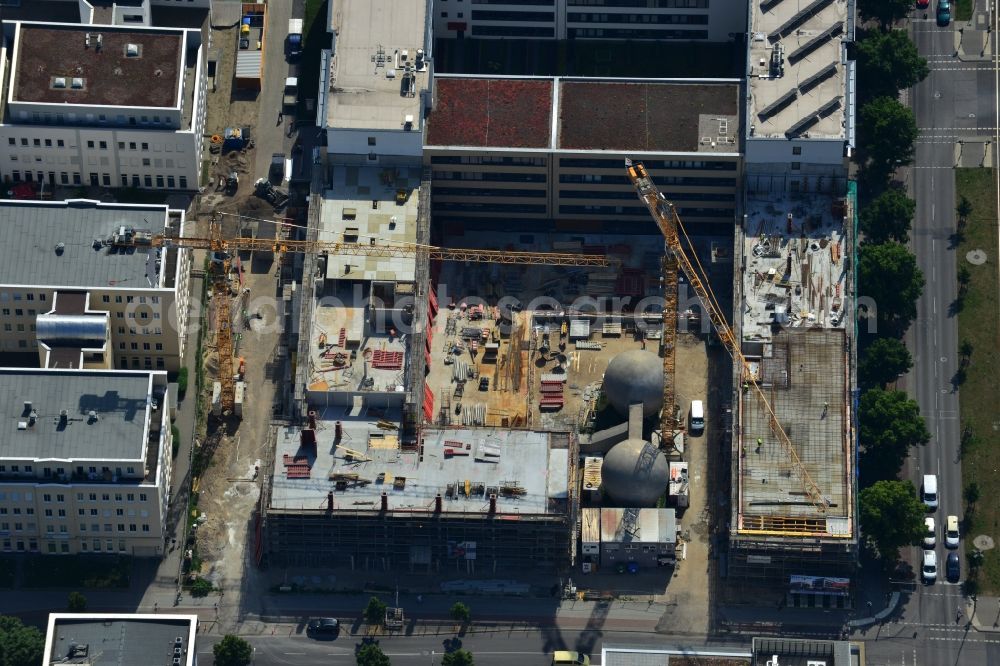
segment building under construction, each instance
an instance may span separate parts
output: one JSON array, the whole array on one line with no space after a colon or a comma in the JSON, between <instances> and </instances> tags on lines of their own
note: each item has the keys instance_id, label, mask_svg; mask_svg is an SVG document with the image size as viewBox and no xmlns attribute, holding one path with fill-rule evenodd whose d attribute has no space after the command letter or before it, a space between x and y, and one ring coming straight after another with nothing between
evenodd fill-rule
<instances>
[{"instance_id":1,"label":"building under construction","mask_svg":"<svg viewBox=\"0 0 1000 666\"><path fill-rule=\"evenodd\" d=\"M851 397L854 339L852 321L854 287L849 258L853 242L849 200L818 196L805 197L770 193L760 196L750 194L745 224L738 234L744 249L736 274L737 302L741 305L742 317L736 316L736 327L748 365L735 370L737 427L734 431L732 466L732 505L729 572L743 580L790 580L794 577L848 576L856 559L857 533L853 408ZM747 384L748 373L759 384L768 405ZM792 447L782 445L778 428L783 429Z\"/></svg>"},{"instance_id":2,"label":"building under construction","mask_svg":"<svg viewBox=\"0 0 1000 666\"><path fill-rule=\"evenodd\" d=\"M270 564L339 567L367 570L474 574L516 569L551 570L568 564L576 500L570 479L576 477L576 440L568 434L506 429L423 429L418 445L408 445L395 435L399 413L357 415L332 406L319 415L312 413L303 427L285 427L276 432L276 451L273 473L263 495L265 538L257 554Z\"/></svg>"}]
</instances>

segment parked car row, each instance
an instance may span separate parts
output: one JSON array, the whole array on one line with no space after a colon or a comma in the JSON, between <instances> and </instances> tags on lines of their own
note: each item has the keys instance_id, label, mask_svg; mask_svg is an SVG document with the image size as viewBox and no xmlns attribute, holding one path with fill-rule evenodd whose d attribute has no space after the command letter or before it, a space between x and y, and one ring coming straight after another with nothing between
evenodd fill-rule
<instances>
[{"instance_id":1,"label":"parked car row","mask_svg":"<svg viewBox=\"0 0 1000 666\"><path fill-rule=\"evenodd\" d=\"M928 584L932 584L936 581L938 574L938 562L935 548L937 544L937 530L934 517L928 516L924 518L925 531L923 541L923 552L921 569L923 581ZM946 559L946 578L952 582L958 582L961 576L960 555L952 549L958 549L960 542L959 523L957 515L947 515L944 530L944 537L945 547L950 550ZM938 506L938 491L936 474L924 475L921 491L921 500L929 512L934 512Z\"/></svg>"}]
</instances>

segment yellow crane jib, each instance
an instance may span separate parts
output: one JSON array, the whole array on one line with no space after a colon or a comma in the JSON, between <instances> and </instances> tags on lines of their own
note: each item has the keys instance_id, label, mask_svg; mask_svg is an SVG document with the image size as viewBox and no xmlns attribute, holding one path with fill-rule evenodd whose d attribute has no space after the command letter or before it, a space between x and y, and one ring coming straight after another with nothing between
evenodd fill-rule
<instances>
[{"instance_id":1,"label":"yellow crane jib","mask_svg":"<svg viewBox=\"0 0 1000 666\"><path fill-rule=\"evenodd\" d=\"M709 285L704 271L673 203L666 198L656 185L642 163L626 159L625 164L628 177L639 197L645 204L664 237L667 250L674 257L701 301L722 343L734 361L741 367L744 384L751 389L767 413L769 426L775 436L790 458L803 486L815 507L824 513L829 505L817 485L802 463L793 444L778 419L764 392L758 384L751 368ZM681 239L682 234L688 247L692 247L691 256L687 253Z\"/></svg>"}]
</instances>

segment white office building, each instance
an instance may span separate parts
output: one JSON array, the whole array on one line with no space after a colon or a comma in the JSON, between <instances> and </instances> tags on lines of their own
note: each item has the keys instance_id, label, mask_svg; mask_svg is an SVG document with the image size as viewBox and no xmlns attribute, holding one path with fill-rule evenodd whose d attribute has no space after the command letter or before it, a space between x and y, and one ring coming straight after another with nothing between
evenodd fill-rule
<instances>
[{"instance_id":1,"label":"white office building","mask_svg":"<svg viewBox=\"0 0 1000 666\"><path fill-rule=\"evenodd\" d=\"M115 553L149 557L162 556L169 494L172 443L166 372L64 370L0 368L0 416L4 433L0 440L0 551L52 554Z\"/></svg>"},{"instance_id":2,"label":"white office building","mask_svg":"<svg viewBox=\"0 0 1000 666\"><path fill-rule=\"evenodd\" d=\"M4 22L0 58L0 183L30 182L52 186L88 186L191 190L198 188L203 146L206 86L205 50L199 30L184 29L22 22Z\"/></svg>"}]
</instances>

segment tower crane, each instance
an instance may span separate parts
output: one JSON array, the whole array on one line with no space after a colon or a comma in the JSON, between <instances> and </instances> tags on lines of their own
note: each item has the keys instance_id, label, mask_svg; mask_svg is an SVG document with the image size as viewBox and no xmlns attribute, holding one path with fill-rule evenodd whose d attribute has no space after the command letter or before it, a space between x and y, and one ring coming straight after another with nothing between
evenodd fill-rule
<instances>
[{"instance_id":1,"label":"tower crane","mask_svg":"<svg viewBox=\"0 0 1000 666\"><path fill-rule=\"evenodd\" d=\"M793 444L778 419L764 392L756 380L755 375L722 311L712 291L696 253L692 252L693 260L687 254L681 240L681 233L690 248L691 244L674 204L668 200L655 184L642 163L626 159L625 164L628 177L640 199L647 207L665 239L666 255L663 264L664 287L667 292L664 314L664 326L665 372L665 393L670 386L670 396L665 395L664 411L671 407L670 419L674 419L673 362L676 322L676 290L678 266L682 269L706 310L720 340L734 361L740 366L743 385L753 392L767 413L769 426L778 441L792 462L793 467L812 503L823 513L829 506L817 485L802 463ZM668 436L668 431L663 431L663 437Z\"/></svg>"},{"instance_id":2,"label":"tower crane","mask_svg":"<svg viewBox=\"0 0 1000 666\"><path fill-rule=\"evenodd\" d=\"M228 281L231 253L242 251L271 251L280 253L333 254L380 257L421 257L427 260L437 260L504 264L608 267L612 262L603 255L472 249L468 248L447 248L411 243L387 242L372 238L368 244L339 241L274 239L246 237L223 237L221 221L213 214L210 225L210 234L206 237L176 237L123 226L107 240L107 244L119 248L181 248L213 251L220 260L214 263L213 299L216 315L216 342L218 358L218 375L221 386L220 402L224 412L231 412L235 404L232 325Z\"/></svg>"}]
</instances>

